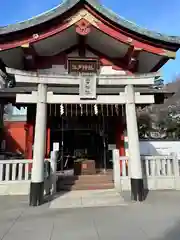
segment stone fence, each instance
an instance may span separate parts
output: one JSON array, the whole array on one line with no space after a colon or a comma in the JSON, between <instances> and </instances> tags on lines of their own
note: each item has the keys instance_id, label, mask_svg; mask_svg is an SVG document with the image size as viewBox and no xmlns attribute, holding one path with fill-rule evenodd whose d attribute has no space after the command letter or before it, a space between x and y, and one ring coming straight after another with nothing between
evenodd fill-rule
<instances>
[{"instance_id":1,"label":"stone fence","mask_svg":"<svg viewBox=\"0 0 180 240\"><path fill-rule=\"evenodd\" d=\"M143 173L144 187L149 190L165 190L169 189L180 190L180 160L175 156L141 156L142 170ZM130 190L130 165L128 161L128 157L120 157L119 155L119 151L115 149L113 152L114 177L114 182L115 188L119 191Z\"/></svg>"}]
</instances>

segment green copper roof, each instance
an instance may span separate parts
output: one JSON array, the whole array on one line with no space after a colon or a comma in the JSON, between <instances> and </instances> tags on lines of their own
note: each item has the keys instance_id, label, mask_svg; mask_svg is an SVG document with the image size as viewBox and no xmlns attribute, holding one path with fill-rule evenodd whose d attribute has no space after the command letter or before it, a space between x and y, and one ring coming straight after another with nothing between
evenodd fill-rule
<instances>
[{"instance_id":1,"label":"green copper roof","mask_svg":"<svg viewBox=\"0 0 180 240\"><path fill-rule=\"evenodd\" d=\"M150 31L144 28L139 27L139 26L132 22L128 21L102 5L100 3L98 0L64 0L60 5L42 14L23 22L21 22L3 27L0 27L0 35L5 34L11 33L17 31L23 30L40 24L48 21L59 16L76 5L77 3L82 2L86 3L90 5L98 12L115 23L122 27L134 32L145 36L152 39L162 41L168 44L180 44L180 37L163 35L163 34L156 32Z\"/></svg>"}]
</instances>

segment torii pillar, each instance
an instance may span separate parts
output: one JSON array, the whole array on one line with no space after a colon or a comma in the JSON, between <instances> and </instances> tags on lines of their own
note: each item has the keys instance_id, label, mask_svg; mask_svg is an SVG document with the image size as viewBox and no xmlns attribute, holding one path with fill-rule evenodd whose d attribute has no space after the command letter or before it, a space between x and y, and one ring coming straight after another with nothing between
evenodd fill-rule
<instances>
[{"instance_id":1,"label":"torii pillar","mask_svg":"<svg viewBox=\"0 0 180 240\"><path fill-rule=\"evenodd\" d=\"M43 204L44 198L44 163L46 148L46 134L47 112L47 85L45 84L38 84L37 101L36 113L35 132L34 146L33 157L33 164L31 180L30 191L30 197L29 202L30 206L37 206Z\"/></svg>"},{"instance_id":2,"label":"torii pillar","mask_svg":"<svg viewBox=\"0 0 180 240\"><path fill-rule=\"evenodd\" d=\"M137 201L143 201L144 199L144 190L143 181L142 170L140 152L139 140L137 123L137 119L135 103L135 94L133 85L128 85L125 87L126 101L126 113L127 133L128 137L129 155L129 162L131 182L131 196L132 200Z\"/></svg>"}]
</instances>

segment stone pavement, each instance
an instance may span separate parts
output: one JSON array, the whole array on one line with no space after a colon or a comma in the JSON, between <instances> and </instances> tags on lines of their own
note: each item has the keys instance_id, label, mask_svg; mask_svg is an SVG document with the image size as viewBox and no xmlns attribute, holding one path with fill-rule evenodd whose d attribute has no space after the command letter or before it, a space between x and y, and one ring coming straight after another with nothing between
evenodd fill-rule
<instances>
[{"instance_id":1,"label":"stone pavement","mask_svg":"<svg viewBox=\"0 0 180 240\"><path fill-rule=\"evenodd\" d=\"M180 213L179 208L180 196L180 192L171 191L167 192L151 192L148 197L145 203L131 203L126 199L127 205L123 205L111 207L79 208L73 209L49 209L50 203L47 203L42 206L34 208L28 208L28 196L0 196L0 240L19 240L23 239L27 240L32 239L54 240L58 239L65 240L89 240L87 239L96 240L107 240L111 239L114 240L118 239L133 240L137 239L142 240L152 239L157 240L180 240Z\"/></svg>"},{"instance_id":2,"label":"stone pavement","mask_svg":"<svg viewBox=\"0 0 180 240\"><path fill-rule=\"evenodd\" d=\"M61 192L61 195L54 199L50 204L50 208L54 208L58 209L63 208L63 209L70 208L77 208L105 206L118 206L127 205L124 200L119 193L115 191L115 189L107 189L105 190L81 190L79 191Z\"/></svg>"}]
</instances>

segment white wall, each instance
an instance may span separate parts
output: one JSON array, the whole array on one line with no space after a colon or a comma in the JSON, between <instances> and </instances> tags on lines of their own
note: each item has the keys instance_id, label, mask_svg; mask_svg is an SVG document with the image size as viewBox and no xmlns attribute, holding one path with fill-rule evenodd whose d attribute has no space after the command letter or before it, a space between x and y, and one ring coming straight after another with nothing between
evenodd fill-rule
<instances>
[{"instance_id":1,"label":"white wall","mask_svg":"<svg viewBox=\"0 0 180 240\"><path fill-rule=\"evenodd\" d=\"M155 156L160 155L173 155L171 154L175 153L180 156L180 141L140 141L140 149L141 155L157 155Z\"/></svg>"},{"instance_id":2,"label":"white wall","mask_svg":"<svg viewBox=\"0 0 180 240\"><path fill-rule=\"evenodd\" d=\"M20 109L19 109L11 104L7 104L9 105L6 105L4 117L5 120L12 121L26 121L27 119L27 107L20 107Z\"/></svg>"}]
</instances>

